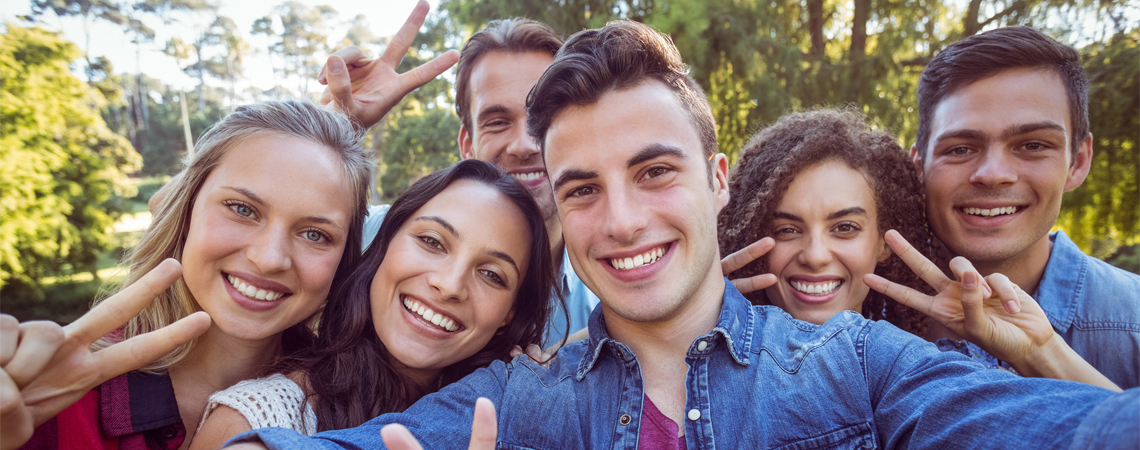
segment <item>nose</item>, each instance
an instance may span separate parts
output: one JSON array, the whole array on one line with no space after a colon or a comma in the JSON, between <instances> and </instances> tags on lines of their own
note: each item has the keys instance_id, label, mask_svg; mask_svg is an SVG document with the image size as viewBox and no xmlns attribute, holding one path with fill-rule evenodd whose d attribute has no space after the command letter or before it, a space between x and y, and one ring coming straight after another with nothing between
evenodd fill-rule
<instances>
[{"instance_id":1,"label":"nose","mask_svg":"<svg viewBox=\"0 0 1140 450\"><path fill-rule=\"evenodd\" d=\"M431 289L437 293L442 301L456 301L461 302L467 300L467 265L454 256L440 263L427 274L427 281Z\"/></svg>"},{"instance_id":2,"label":"nose","mask_svg":"<svg viewBox=\"0 0 1140 450\"><path fill-rule=\"evenodd\" d=\"M536 142L527 132L527 128L524 126L513 128L515 135L511 142L506 149L506 153L522 161L532 158L536 158L540 151Z\"/></svg>"},{"instance_id":3,"label":"nose","mask_svg":"<svg viewBox=\"0 0 1140 450\"><path fill-rule=\"evenodd\" d=\"M291 268L291 235L288 230L278 229L271 227L265 227L252 239L247 247L246 253L247 259L253 263L261 272L267 274L280 272Z\"/></svg>"},{"instance_id":4,"label":"nose","mask_svg":"<svg viewBox=\"0 0 1140 450\"><path fill-rule=\"evenodd\" d=\"M816 270L821 269L830 263L833 258L832 251L826 238L819 235L807 235L803 240L803 247L798 256L798 259L801 264L811 269Z\"/></svg>"},{"instance_id":5,"label":"nose","mask_svg":"<svg viewBox=\"0 0 1140 450\"><path fill-rule=\"evenodd\" d=\"M624 189L611 189L604 193L605 197L605 216L601 224L603 232L618 243L626 244L635 242L639 236L648 226L648 221L642 207L643 206L631 193Z\"/></svg>"},{"instance_id":6,"label":"nose","mask_svg":"<svg viewBox=\"0 0 1140 450\"><path fill-rule=\"evenodd\" d=\"M1017 181L1017 174L1015 170L1016 165L1007 160L1011 157L1007 152L1000 148L987 148L979 157L978 163L970 177L970 182L979 185L987 187L999 187L1005 185L1011 184Z\"/></svg>"}]
</instances>

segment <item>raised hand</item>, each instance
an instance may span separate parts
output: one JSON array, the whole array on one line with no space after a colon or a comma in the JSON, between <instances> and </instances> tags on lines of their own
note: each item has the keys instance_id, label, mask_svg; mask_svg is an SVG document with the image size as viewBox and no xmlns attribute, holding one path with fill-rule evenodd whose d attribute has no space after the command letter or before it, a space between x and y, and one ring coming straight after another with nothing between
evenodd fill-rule
<instances>
[{"instance_id":1,"label":"raised hand","mask_svg":"<svg viewBox=\"0 0 1140 450\"><path fill-rule=\"evenodd\" d=\"M319 82L328 86L319 100L323 105L335 101L338 108L354 119L365 129L375 124L408 93L434 79L456 63L460 54L453 49L406 73L398 74L396 70L403 56L407 53L426 17L429 7L425 0L420 0L402 27L392 39L380 58L373 60L367 59L361 50L354 46L339 50L329 57L318 78Z\"/></svg>"},{"instance_id":2,"label":"raised hand","mask_svg":"<svg viewBox=\"0 0 1140 450\"><path fill-rule=\"evenodd\" d=\"M722 273L726 276L750 263L769 252L775 245L774 239L765 237L736 252L723 258L721 263ZM762 290L775 284L778 280L774 274L760 274L748 278L738 279L729 279L741 294Z\"/></svg>"},{"instance_id":3,"label":"raised hand","mask_svg":"<svg viewBox=\"0 0 1140 450\"><path fill-rule=\"evenodd\" d=\"M480 397L476 400L469 450L494 450L497 438L497 422L493 403L488 399ZM390 424L383 427L380 432L386 447L390 450L424 450L407 428L398 424Z\"/></svg>"},{"instance_id":4,"label":"raised hand","mask_svg":"<svg viewBox=\"0 0 1140 450\"><path fill-rule=\"evenodd\" d=\"M20 324L11 316L0 316L0 393L0 448L6 449L20 446L30 438L35 428L78 400L91 389L109 379L135 369L162 356L203 333L209 328L211 321L206 312L198 312L164 328L116 344L97 352L92 352L89 347L95 341L119 327L137 314L181 275L181 265L169 258L135 283L97 305L85 315L66 327L51 322L37 321Z\"/></svg>"},{"instance_id":5,"label":"raised hand","mask_svg":"<svg viewBox=\"0 0 1140 450\"><path fill-rule=\"evenodd\" d=\"M872 274L864 275L864 281L869 287L923 313L1012 366L1022 375L1047 377L1079 381L1112 389L1118 389L1078 355L1055 333L1043 311L1034 299L1003 275L993 274L983 279L969 261L959 256L950 261L950 268L956 279L950 279L928 259L915 250L897 231L889 230L885 237L888 245L918 276L939 292L933 297Z\"/></svg>"}]
</instances>

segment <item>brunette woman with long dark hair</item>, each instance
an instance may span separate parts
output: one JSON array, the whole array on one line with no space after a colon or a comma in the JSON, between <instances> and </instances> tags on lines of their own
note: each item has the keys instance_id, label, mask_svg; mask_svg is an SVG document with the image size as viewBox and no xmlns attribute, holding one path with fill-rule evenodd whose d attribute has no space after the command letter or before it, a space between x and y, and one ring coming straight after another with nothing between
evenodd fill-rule
<instances>
[{"instance_id":1,"label":"brunette woman with long dark hair","mask_svg":"<svg viewBox=\"0 0 1140 450\"><path fill-rule=\"evenodd\" d=\"M204 424L202 434L213 428L228 437L250 428L288 425L251 419L251 414L242 414L249 428L232 425L243 408L298 418L313 415L296 428L304 433L353 427L381 414L402 411L422 397L494 361L508 359L512 347L539 344L546 322L554 277L544 223L537 205L522 185L490 164L475 160L465 160L415 182L390 208L376 238L346 282L334 288L320 320L317 340L309 351L284 361L272 377L244 382L212 398L210 409L222 404ZM268 405L281 390L303 391L281 405Z\"/></svg>"}]
</instances>

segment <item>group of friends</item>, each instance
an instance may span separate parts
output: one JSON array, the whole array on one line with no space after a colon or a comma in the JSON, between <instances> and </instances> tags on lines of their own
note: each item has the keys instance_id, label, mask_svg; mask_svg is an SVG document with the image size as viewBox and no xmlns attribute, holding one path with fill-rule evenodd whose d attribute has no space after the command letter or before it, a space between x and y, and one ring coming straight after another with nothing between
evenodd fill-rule
<instances>
[{"instance_id":1,"label":"group of friends","mask_svg":"<svg viewBox=\"0 0 1140 450\"><path fill-rule=\"evenodd\" d=\"M1000 28L969 37L942 50L924 70L918 89L919 131L909 152L855 109L816 109L788 115L752 136L733 167L718 149L715 122L708 101L668 37L640 22L616 21L563 39L546 24L520 18L492 22L464 45L402 75L395 70L428 12L422 1L382 55L372 60L354 46L331 55L318 80L328 86L319 106L302 100L240 106L201 136L183 169L153 200L154 221L125 259L130 269L120 289L69 326L0 317L0 448L420 448L784 448L1136 448L1140 431L1140 277L1085 255L1062 231L1051 233L1064 193L1082 184L1094 156L1087 112L1088 80L1076 51L1029 27ZM368 206L372 165L360 137L407 94L456 64L459 163L419 179L390 206Z\"/></svg>"}]
</instances>

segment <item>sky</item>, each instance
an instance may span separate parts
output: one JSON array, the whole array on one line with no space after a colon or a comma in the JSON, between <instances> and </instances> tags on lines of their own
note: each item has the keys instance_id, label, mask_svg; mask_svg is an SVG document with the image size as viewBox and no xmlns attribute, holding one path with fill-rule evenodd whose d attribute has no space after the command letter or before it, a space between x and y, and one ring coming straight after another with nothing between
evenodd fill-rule
<instances>
[{"instance_id":1,"label":"sky","mask_svg":"<svg viewBox=\"0 0 1140 450\"><path fill-rule=\"evenodd\" d=\"M192 23L176 23L169 25L149 23L156 31L155 42L146 46L138 59L135 47L121 27L100 21L92 23L90 56L106 56L111 60L117 73L134 73L139 65L145 74L186 90L191 90L199 84L197 80L184 74L174 59L162 53L161 49L171 37L179 36L186 41L192 41L197 34ZM358 14L365 14L375 36L392 36L403 23L415 5L416 0L298 0L310 6L329 5L338 12L338 20L346 22L332 33L332 39L339 42L348 28L348 23ZM219 6L218 14L232 18L252 49L263 49L268 46L264 36L253 37L249 33L254 20L269 14L274 7L286 0L214 0ZM250 84L264 90L272 88L275 83L269 58L266 54L255 50L245 60L245 80L238 85L239 91ZM57 18L50 13L42 18L41 25L54 31L62 30L64 38L76 43L82 51L84 44L83 21L76 18ZM0 22L19 23L17 16L31 14L30 0L0 0ZM197 19L200 29L212 21L212 16L203 15ZM428 0L432 12L436 10L439 0ZM215 80L206 84L222 86L221 82Z\"/></svg>"}]
</instances>

